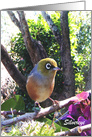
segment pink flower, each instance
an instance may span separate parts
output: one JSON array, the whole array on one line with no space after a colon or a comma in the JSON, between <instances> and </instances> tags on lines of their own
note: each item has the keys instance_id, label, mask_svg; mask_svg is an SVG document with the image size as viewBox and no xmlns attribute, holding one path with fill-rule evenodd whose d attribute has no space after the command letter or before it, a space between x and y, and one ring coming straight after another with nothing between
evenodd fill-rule
<instances>
[{"instance_id":1,"label":"pink flower","mask_svg":"<svg viewBox=\"0 0 92 137\"><path fill-rule=\"evenodd\" d=\"M22 57L20 60L24 60Z\"/></svg>"},{"instance_id":2,"label":"pink flower","mask_svg":"<svg viewBox=\"0 0 92 137\"><path fill-rule=\"evenodd\" d=\"M81 100L86 100L88 98L89 94L89 93L84 91L81 93L76 95L76 97L79 99L77 100L83 101Z\"/></svg>"},{"instance_id":3,"label":"pink flower","mask_svg":"<svg viewBox=\"0 0 92 137\"><path fill-rule=\"evenodd\" d=\"M14 90L13 94L15 95L16 93Z\"/></svg>"},{"instance_id":4,"label":"pink flower","mask_svg":"<svg viewBox=\"0 0 92 137\"><path fill-rule=\"evenodd\" d=\"M25 71L27 69L25 68L22 70Z\"/></svg>"}]
</instances>

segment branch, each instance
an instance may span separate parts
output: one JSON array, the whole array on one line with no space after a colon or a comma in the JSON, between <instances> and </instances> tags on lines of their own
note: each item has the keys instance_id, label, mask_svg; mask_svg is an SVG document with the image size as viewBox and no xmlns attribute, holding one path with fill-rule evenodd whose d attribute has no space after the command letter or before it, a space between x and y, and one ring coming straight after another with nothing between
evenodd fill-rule
<instances>
[{"instance_id":1,"label":"branch","mask_svg":"<svg viewBox=\"0 0 92 137\"><path fill-rule=\"evenodd\" d=\"M84 132L82 131L87 131L91 129L91 124L87 124L89 125L79 126L74 128L69 130L70 131L65 131L54 133L55 136L67 136L65 135L69 136L76 135L80 135L80 133Z\"/></svg>"},{"instance_id":2,"label":"branch","mask_svg":"<svg viewBox=\"0 0 92 137\"><path fill-rule=\"evenodd\" d=\"M58 101L58 104L56 104L53 106L52 106L45 108L41 108L41 110L37 113L38 112L29 113L25 113L24 115L7 120L3 121L2 122L1 124L2 126L14 124L18 122L19 121L23 121L29 119L27 118L32 119L37 119L44 116L54 112L64 107L74 103L78 102L79 98L80 97L75 96L73 97L72 97L62 101ZM91 91L92 90L90 90L86 92L88 92L90 95ZM83 101L86 99L84 98L81 100Z\"/></svg>"},{"instance_id":3,"label":"branch","mask_svg":"<svg viewBox=\"0 0 92 137\"><path fill-rule=\"evenodd\" d=\"M18 122L19 121L23 121L29 119L27 118L33 119L37 119L44 116L45 115L47 115L56 111L64 107L74 103L78 102L79 98L80 97L75 96L73 97L72 97L62 101L58 101L58 104L56 104L53 106L52 106L45 108L41 108L41 110L37 113L38 112L29 113L25 113L24 115L17 117L7 120L1 122L1 124L2 126L14 124ZM91 94L91 90L87 91L89 94L90 95ZM84 101L86 99L84 98L80 101Z\"/></svg>"},{"instance_id":4,"label":"branch","mask_svg":"<svg viewBox=\"0 0 92 137\"><path fill-rule=\"evenodd\" d=\"M30 39L31 44L30 42L31 45L32 43L32 39L30 35L29 29L26 21L25 16L23 11L17 11L17 12L19 16L20 22L21 30L24 40L24 42L29 42L25 40L27 40L27 38L31 38ZM24 37L25 36L27 37Z\"/></svg>"},{"instance_id":5,"label":"branch","mask_svg":"<svg viewBox=\"0 0 92 137\"><path fill-rule=\"evenodd\" d=\"M42 14L44 18L48 24L52 31L54 35L56 40L59 44L60 46L61 44L61 35L58 28L57 27L53 22L49 15L45 13L47 12L43 11L42 10Z\"/></svg>"},{"instance_id":6,"label":"branch","mask_svg":"<svg viewBox=\"0 0 92 137\"><path fill-rule=\"evenodd\" d=\"M21 32L21 27L20 23L12 11L7 11L7 12L10 17L12 21L19 29Z\"/></svg>"},{"instance_id":7,"label":"branch","mask_svg":"<svg viewBox=\"0 0 92 137\"><path fill-rule=\"evenodd\" d=\"M8 53L2 44L1 45L1 60L7 70L11 76L19 86L22 90L26 91L26 79L22 74L16 67L10 57Z\"/></svg>"},{"instance_id":8,"label":"branch","mask_svg":"<svg viewBox=\"0 0 92 137\"><path fill-rule=\"evenodd\" d=\"M19 112L15 109L16 110L8 111L1 111L1 115L4 115L5 117L9 114L13 114L22 115L25 113L23 112Z\"/></svg>"},{"instance_id":9,"label":"branch","mask_svg":"<svg viewBox=\"0 0 92 137\"><path fill-rule=\"evenodd\" d=\"M3 126L17 123L19 121L23 121L29 119L27 118L33 119L37 119L44 116L45 115L47 115L56 111L57 110L58 110L64 107L73 103L75 103L73 102L78 100L76 96L75 96L73 97L72 97L62 101L58 101L60 102L54 106L51 106L43 109L42 107L41 109L37 114L36 112L30 113L25 113L24 115L7 120L3 121L2 121L1 125Z\"/></svg>"}]
</instances>

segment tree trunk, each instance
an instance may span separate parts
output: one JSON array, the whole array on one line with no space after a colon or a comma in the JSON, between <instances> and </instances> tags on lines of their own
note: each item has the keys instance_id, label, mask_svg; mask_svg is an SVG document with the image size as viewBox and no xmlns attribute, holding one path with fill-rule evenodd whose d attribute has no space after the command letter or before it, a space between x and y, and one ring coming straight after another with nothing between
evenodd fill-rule
<instances>
[{"instance_id":1,"label":"tree trunk","mask_svg":"<svg viewBox=\"0 0 92 137\"><path fill-rule=\"evenodd\" d=\"M88 77L87 75L86 82L85 91L90 90L91 90L91 61L90 63L90 67L88 73Z\"/></svg>"},{"instance_id":2,"label":"tree trunk","mask_svg":"<svg viewBox=\"0 0 92 137\"><path fill-rule=\"evenodd\" d=\"M11 59L3 45L1 45L1 60L7 70L11 76L23 91L26 91L26 79L16 67Z\"/></svg>"},{"instance_id":3,"label":"tree trunk","mask_svg":"<svg viewBox=\"0 0 92 137\"><path fill-rule=\"evenodd\" d=\"M63 70L63 74L64 84L62 92L61 92L59 96L56 92L57 99L59 99L59 100L67 98L72 96L75 95L75 76L73 71L73 67L71 58L71 54L70 43L69 34L68 19L68 12L66 11L62 11L61 14L61 28L62 36L60 33L57 27L53 22L49 15L45 13L47 12L43 11L42 10L42 14L48 24L51 29L56 40L60 46L61 54L61 59Z\"/></svg>"},{"instance_id":4,"label":"tree trunk","mask_svg":"<svg viewBox=\"0 0 92 137\"><path fill-rule=\"evenodd\" d=\"M66 11L61 11L61 27L62 35L60 48L61 52L61 58L62 62L63 72L64 85L63 90L61 94L64 96L65 96L65 98L73 96L75 93L75 76L73 71L73 67L71 57L70 43L69 34L68 19L68 12Z\"/></svg>"}]
</instances>

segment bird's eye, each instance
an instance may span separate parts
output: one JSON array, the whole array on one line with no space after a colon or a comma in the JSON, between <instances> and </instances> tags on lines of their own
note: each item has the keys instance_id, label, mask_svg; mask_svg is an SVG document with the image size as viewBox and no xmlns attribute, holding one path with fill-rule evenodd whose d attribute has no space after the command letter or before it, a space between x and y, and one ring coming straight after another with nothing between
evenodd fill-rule
<instances>
[{"instance_id":1,"label":"bird's eye","mask_svg":"<svg viewBox=\"0 0 92 137\"><path fill-rule=\"evenodd\" d=\"M51 69L51 64L49 63L46 64L46 69L49 70Z\"/></svg>"}]
</instances>

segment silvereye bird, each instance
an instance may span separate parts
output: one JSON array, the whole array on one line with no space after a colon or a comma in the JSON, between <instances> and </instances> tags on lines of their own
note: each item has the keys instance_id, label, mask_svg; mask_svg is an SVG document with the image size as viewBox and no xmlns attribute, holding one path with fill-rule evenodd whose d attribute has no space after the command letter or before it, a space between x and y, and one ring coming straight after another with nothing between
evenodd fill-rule
<instances>
[{"instance_id":1,"label":"silvereye bird","mask_svg":"<svg viewBox=\"0 0 92 137\"><path fill-rule=\"evenodd\" d=\"M60 70L61 70L57 65L56 61L54 59L50 58L46 58L44 59L43 59L38 62L30 73L27 79L26 88L29 95L31 99L39 103L44 101L48 98L52 99L50 97L50 96L52 93L54 88L55 80L55 76L57 71Z\"/></svg>"}]
</instances>

